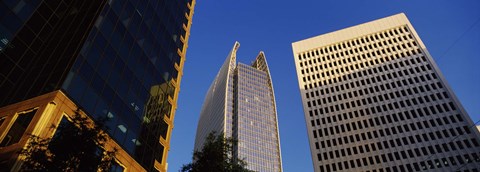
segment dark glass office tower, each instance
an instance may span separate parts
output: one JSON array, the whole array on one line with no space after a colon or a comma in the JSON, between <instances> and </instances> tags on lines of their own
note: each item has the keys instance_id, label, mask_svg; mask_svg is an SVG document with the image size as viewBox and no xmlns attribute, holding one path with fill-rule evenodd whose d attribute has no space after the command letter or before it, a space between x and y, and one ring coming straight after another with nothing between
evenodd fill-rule
<instances>
[{"instance_id":1,"label":"dark glass office tower","mask_svg":"<svg viewBox=\"0 0 480 172\"><path fill-rule=\"evenodd\" d=\"M85 1L63 0L25 1L6 0L0 2L0 91L0 106L4 106L57 90L61 90L93 118L108 117L108 133L132 156L148 171L155 169L165 171L171 131L185 57L195 0L168 1L134 0L111 0Z\"/></svg>"},{"instance_id":2,"label":"dark glass office tower","mask_svg":"<svg viewBox=\"0 0 480 172\"><path fill-rule=\"evenodd\" d=\"M83 2L79 2L71 0L61 1L18 1L13 0L0 2L0 89L2 93L0 96L0 106L11 104L17 102L59 89L68 71L77 57L78 53L90 31L94 23L105 3L101 1Z\"/></svg>"}]
</instances>

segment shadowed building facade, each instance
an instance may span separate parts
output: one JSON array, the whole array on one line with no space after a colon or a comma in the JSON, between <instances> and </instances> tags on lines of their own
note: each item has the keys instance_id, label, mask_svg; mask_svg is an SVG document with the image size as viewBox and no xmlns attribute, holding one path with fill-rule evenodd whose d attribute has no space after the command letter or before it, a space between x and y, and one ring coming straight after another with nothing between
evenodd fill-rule
<instances>
[{"instance_id":1,"label":"shadowed building facade","mask_svg":"<svg viewBox=\"0 0 480 172\"><path fill-rule=\"evenodd\" d=\"M185 0L179 1L121 0L78 1L70 0L46 0L42 1L0 1L0 91L0 106L10 105L59 90L70 99L89 116L94 119L104 117L108 118L107 131L114 141L147 171L159 170L166 171L170 138L187 47L195 0ZM0 124L7 130L1 132L0 141L4 141L14 120Z\"/></svg>"},{"instance_id":2,"label":"shadowed building facade","mask_svg":"<svg viewBox=\"0 0 480 172\"><path fill-rule=\"evenodd\" d=\"M416 32L403 13L333 32L296 42L292 44L299 85L305 114L311 153L315 171L365 171L369 172L408 171L478 171L480 167L480 135L472 121L458 100Z\"/></svg>"},{"instance_id":3,"label":"shadowed building facade","mask_svg":"<svg viewBox=\"0 0 480 172\"><path fill-rule=\"evenodd\" d=\"M239 143L234 149L233 156L239 159L244 159L247 164L248 169L256 171L282 171L281 156L277 120L275 100L273 88L269 70L264 53L260 52L252 65L248 65L240 63L236 64L236 53L240 45L237 41L228 56L210 87L206 95L198 123L195 144L195 150L201 150L208 134L213 131L217 133L222 133L227 137L231 137L237 139Z\"/></svg>"}]
</instances>

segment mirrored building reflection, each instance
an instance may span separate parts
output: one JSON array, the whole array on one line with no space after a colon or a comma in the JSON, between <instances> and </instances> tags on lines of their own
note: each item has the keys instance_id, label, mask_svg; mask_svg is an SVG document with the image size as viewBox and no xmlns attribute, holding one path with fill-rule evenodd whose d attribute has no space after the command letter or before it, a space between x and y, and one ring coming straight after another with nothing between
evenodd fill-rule
<instances>
[{"instance_id":1,"label":"mirrored building reflection","mask_svg":"<svg viewBox=\"0 0 480 172\"><path fill-rule=\"evenodd\" d=\"M165 1L137 0L113 0L85 1L63 0L43 0L38 1L0 1L0 91L0 106L10 105L59 90L65 94L92 118L108 118L108 133L122 148L148 171L166 171L170 137L189 37L195 0Z\"/></svg>"}]
</instances>

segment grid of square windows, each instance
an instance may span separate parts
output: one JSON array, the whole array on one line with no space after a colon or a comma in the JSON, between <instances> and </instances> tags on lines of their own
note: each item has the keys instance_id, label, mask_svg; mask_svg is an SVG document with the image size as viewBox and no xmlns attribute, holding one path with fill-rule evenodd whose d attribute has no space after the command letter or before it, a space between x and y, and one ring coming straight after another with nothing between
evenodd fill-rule
<instances>
[{"instance_id":1,"label":"grid of square windows","mask_svg":"<svg viewBox=\"0 0 480 172\"><path fill-rule=\"evenodd\" d=\"M275 104L273 101L273 93L269 84L270 80L267 72L258 69L238 62L235 72L234 85L235 91L233 125L233 136L238 139L239 143L235 150L237 158L244 159L247 164L249 169L256 171L281 171L281 163L279 159L280 155L279 148L279 139L277 133L277 124L275 108Z\"/></svg>"},{"instance_id":2,"label":"grid of square windows","mask_svg":"<svg viewBox=\"0 0 480 172\"><path fill-rule=\"evenodd\" d=\"M297 54L299 80L302 90L310 135L313 136L312 149L315 148L317 157L314 161L320 161L320 171L362 170L371 171L414 171L440 168L466 170L479 168L479 158L480 150L478 137L469 124L448 90L432 65L433 64L406 25L313 49Z\"/></svg>"}]
</instances>

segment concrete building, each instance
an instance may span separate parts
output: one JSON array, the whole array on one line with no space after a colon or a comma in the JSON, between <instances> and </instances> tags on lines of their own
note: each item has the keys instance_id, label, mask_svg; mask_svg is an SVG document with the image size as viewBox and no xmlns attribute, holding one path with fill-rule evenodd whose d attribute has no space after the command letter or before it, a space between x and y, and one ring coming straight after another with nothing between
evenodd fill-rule
<instances>
[{"instance_id":1,"label":"concrete building","mask_svg":"<svg viewBox=\"0 0 480 172\"><path fill-rule=\"evenodd\" d=\"M300 91L304 109L313 163L315 171L365 171L370 172L393 171L477 171L480 167L480 134L448 84L418 35L404 14L398 14L392 16L329 33L299 41L292 44Z\"/></svg>"},{"instance_id":2,"label":"concrete building","mask_svg":"<svg viewBox=\"0 0 480 172\"><path fill-rule=\"evenodd\" d=\"M195 0L171 1L106 0L90 1L65 0L59 1L42 0L44 1L0 1L0 77L0 106L10 106L26 101L30 101L47 94L58 93L66 96L87 115L93 119L107 117L108 134L122 149L147 171L166 171L168 166L167 160L177 101L191 26ZM0 147L0 165L9 167L18 156L4 158L3 153L10 146L22 147L25 142L15 142L10 142ZM0 130L0 143L9 137L7 132L17 117L7 117L0 127L6 130ZM15 133L23 138L28 133Z\"/></svg>"},{"instance_id":3,"label":"concrete building","mask_svg":"<svg viewBox=\"0 0 480 172\"><path fill-rule=\"evenodd\" d=\"M267 62L264 53L260 52L252 65L248 65L240 63L236 64L236 53L240 45L237 41L211 85L206 95L199 119L195 143L195 150L201 150L207 135L211 132L222 133L227 137L231 137L237 139L239 143L234 149L234 156L240 159L244 159L247 164L247 168L256 171L282 171L281 155L277 121L276 106L273 87Z\"/></svg>"}]
</instances>

